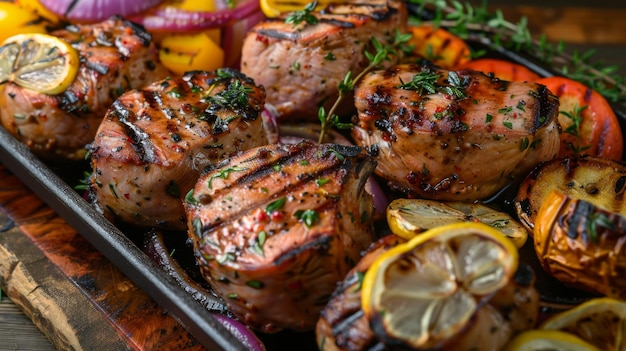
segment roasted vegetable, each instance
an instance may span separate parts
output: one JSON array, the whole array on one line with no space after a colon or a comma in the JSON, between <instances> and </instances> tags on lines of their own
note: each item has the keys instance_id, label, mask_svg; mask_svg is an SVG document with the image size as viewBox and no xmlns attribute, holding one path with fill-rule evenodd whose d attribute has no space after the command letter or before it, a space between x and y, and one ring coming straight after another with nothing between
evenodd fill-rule
<instances>
[{"instance_id":1,"label":"roasted vegetable","mask_svg":"<svg viewBox=\"0 0 626 351\"><path fill-rule=\"evenodd\" d=\"M597 92L579 82L568 78L555 76L537 80L537 83L544 85L559 98L560 103L558 120L562 127L562 132L560 136L561 142L559 157L571 154L585 154L608 158L618 161L622 159L623 147L623 135L617 118L608 101Z\"/></svg>"},{"instance_id":2,"label":"roasted vegetable","mask_svg":"<svg viewBox=\"0 0 626 351\"><path fill-rule=\"evenodd\" d=\"M544 270L563 283L588 291L622 299L626 298L626 260L626 217L618 213L609 211L582 199L576 198L555 190L547 195L536 217L534 236L535 251Z\"/></svg>"},{"instance_id":3,"label":"roasted vegetable","mask_svg":"<svg viewBox=\"0 0 626 351\"><path fill-rule=\"evenodd\" d=\"M419 26L409 26L409 32L413 35L408 44L413 46L413 52L417 55L422 57L445 69L453 69L454 67L469 61L471 53L468 44L460 38L446 30L441 28L435 28L430 25L423 25Z\"/></svg>"},{"instance_id":4,"label":"roasted vegetable","mask_svg":"<svg viewBox=\"0 0 626 351\"><path fill-rule=\"evenodd\" d=\"M522 182L514 203L520 221L532 234L536 216L547 195L554 190L558 190L573 197L584 200L613 212L626 214L626 203L623 198L626 187L626 166L619 162L588 156L582 156L551 160L537 167Z\"/></svg>"},{"instance_id":5,"label":"roasted vegetable","mask_svg":"<svg viewBox=\"0 0 626 351\"><path fill-rule=\"evenodd\" d=\"M493 74L496 78L507 81L514 81L523 82L521 81L533 82L541 78L540 76L523 65L501 59L487 58L482 58L476 59L461 64L454 68L455 70L468 69L482 72L486 74Z\"/></svg>"}]
</instances>

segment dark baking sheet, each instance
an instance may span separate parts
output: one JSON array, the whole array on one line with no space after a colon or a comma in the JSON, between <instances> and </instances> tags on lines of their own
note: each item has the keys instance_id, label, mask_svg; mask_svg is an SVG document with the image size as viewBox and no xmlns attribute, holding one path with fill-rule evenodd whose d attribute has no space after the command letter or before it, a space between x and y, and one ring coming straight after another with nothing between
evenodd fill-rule
<instances>
[{"instance_id":1,"label":"dark baking sheet","mask_svg":"<svg viewBox=\"0 0 626 351\"><path fill-rule=\"evenodd\" d=\"M31 153L28 149L4 129L0 127L0 161L22 180L27 186L52 208L135 283L181 323L201 343L209 350L238 350L245 351L246 349L233 335L211 316L208 310L204 308L178 285L163 269L154 262L134 243L116 227L93 208L55 172Z\"/></svg>"},{"instance_id":2,"label":"dark baking sheet","mask_svg":"<svg viewBox=\"0 0 626 351\"><path fill-rule=\"evenodd\" d=\"M0 161L21 179L25 184L81 234L95 247L143 290L177 319L201 343L209 350L247 350L244 346L225 328L213 318L210 311L180 286L175 279L144 253L142 248L93 208L72 187L80 176L85 165L78 165L76 170L72 170L73 177L70 181L67 172L58 172L55 167L45 164L32 154L28 149L5 130L0 127ZM487 46L483 43L474 43L471 45L489 50L488 56L504 58L524 65L543 76L549 76L557 73L534 58L507 49ZM299 334L286 332L276 335L262 337L269 350L288 349L296 343L301 350L315 349L313 333ZM555 297L559 296L561 291L571 291L565 289L556 281L547 278L537 284L548 284L543 287L552 292ZM626 110L621 106L614 106L623 130L626 130ZM573 298L585 299L585 294ZM502 202L502 198L494 200Z\"/></svg>"}]
</instances>

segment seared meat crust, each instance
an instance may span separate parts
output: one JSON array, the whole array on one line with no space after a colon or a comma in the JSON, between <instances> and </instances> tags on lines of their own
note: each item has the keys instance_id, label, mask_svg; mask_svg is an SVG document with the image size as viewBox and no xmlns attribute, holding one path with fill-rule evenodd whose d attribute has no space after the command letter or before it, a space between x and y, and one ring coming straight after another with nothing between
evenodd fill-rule
<instances>
[{"instance_id":1,"label":"seared meat crust","mask_svg":"<svg viewBox=\"0 0 626 351\"><path fill-rule=\"evenodd\" d=\"M203 169L241 151L267 144L267 138L260 114L264 104L264 91L249 78L236 71L226 69L213 72L189 72L180 78L158 81L141 90L132 90L119 97L113 104L99 128L91 149L92 172L91 185L96 202L109 217L140 226L184 230L186 226L182 201L185 195L194 185Z\"/></svg>"},{"instance_id":2,"label":"seared meat crust","mask_svg":"<svg viewBox=\"0 0 626 351\"><path fill-rule=\"evenodd\" d=\"M100 23L85 25L72 25L64 29L50 33L69 42L79 52L80 58L79 70L73 83L64 93L57 95L49 95L36 92L8 82L0 94L0 113L3 126L39 156L49 159L66 159L77 160L84 159L86 153L85 146L93 141L96 131L105 113L113 101L126 90L142 87L153 81L167 77L168 72L158 61L158 53L150 35L143 28L120 18L114 18Z\"/></svg>"},{"instance_id":3,"label":"seared meat crust","mask_svg":"<svg viewBox=\"0 0 626 351\"><path fill-rule=\"evenodd\" d=\"M392 187L421 197L444 200L471 200L485 199L516 179L528 173L536 164L556 157L559 145L558 100L543 86L532 83L506 82L472 71L449 72L415 64L404 64L367 74L355 89L355 102L358 112L358 124L351 132L357 144L368 148L378 161L377 174L388 180ZM430 88L419 82L413 81L415 77L426 79L427 75L438 77Z\"/></svg>"},{"instance_id":4,"label":"seared meat crust","mask_svg":"<svg viewBox=\"0 0 626 351\"><path fill-rule=\"evenodd\" d=\"M275 332L285 328L300 331L313 329L319 314L337 284L360 258L360 253L373 241L373 199L364 189L367 179L376 165L360 147L329 144L318 145L308 141L295 144L278 144L255 148L230 159L218 167L203 174L185 203L189 234L193 240L197 260L203 275L217 293L224 298L230 310L250 327L266 332Z\"/></svg>"},{"instance_id":5,"label":"seared meat crust","mask_svg":"<svg viewBox=\"0 0 626 351\"><path fill-rule=\"evenodd\" d=\"M396 29L403 33L406 26L407 13L404 3L398 0L376 0L365 2L351 1L344 3L332 4L320 11L312 13L319 21L315 24L310 24L304 21L297 25L284 22L288 13L281 17L267 20L258 24L248 33L243 45L241 70L266 88L267 94L267 101L277 108L279 121L311 120L317 122L319 107L323 105L328 111L338 96L337 86L350 71L353 78L367 66L367 60L362 52L371 49L371 38L375 38L384 45L392 43ZM353 104L349 102L343 107L343 112L354 109Z\"/></svg>"}]
</instances>

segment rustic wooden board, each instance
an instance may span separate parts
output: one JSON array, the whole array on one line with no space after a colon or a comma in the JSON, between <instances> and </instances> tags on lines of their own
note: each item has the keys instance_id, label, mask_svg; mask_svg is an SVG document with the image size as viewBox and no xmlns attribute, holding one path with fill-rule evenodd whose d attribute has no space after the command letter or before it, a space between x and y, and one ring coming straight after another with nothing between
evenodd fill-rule
<instances>
[{"instance_id":1,"label":"rustic wooden board","mask_svg":"<svg viewBox=\"0 0 626 351\"><path fill-rule=\"evenodd\" d=\"M0 164L0 278L4 298L8 296L41 330L58 350L95 350L99 349L126 350L200 350L204 348L170 316L125 276L50 208L31 192L12 174Z\"/></svg>"}]
</instances>

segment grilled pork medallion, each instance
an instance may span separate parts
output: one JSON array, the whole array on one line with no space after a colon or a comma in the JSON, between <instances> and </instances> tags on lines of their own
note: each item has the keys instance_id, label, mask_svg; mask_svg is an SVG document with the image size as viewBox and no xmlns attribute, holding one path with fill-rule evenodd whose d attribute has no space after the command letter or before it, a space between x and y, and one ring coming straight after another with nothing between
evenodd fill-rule
<instances>
[{"instance_id":1,"label":"grilled pork medallion","mask_svg":"<svg viewBox=\"0 0 626 351\"><path fill-rule=\"evenodd\" d=\"M404 64L367 74L355 88L355 102L358 112L358 124L351 132L357 144L367 147L378 161L376 173L389 181L392 187L421 197L444 200L474 200L486 198L521 176L526 175L536 164L556 157L559 148L558 101L544 86L532 83L507 82L473 71L447 71L414 64Z\"/></svg>"},{"instance_id":2,"label":"grilled pork medallion","mask_svg":"<svg viewBox=\"0 0 626 351\"><path fill-rule=\"evenodd\" d=\"M50 33L69 42L80 54L80 66L75 80L64 93L57 95L49 95L36 92L11 83L6 83L0 95L0 113L3 126L18 139L27 145L35 153L44 158L82 160L86 153L85 146L93 140L96 131L105 113L115 98L127 90L142 87L153 81L167 77L168 72L158 61L158 53L150 35L139 26L119 18L114 18L100 23L87 25L71 25L62 30Z\"/></svg>"},{"instance_id":3,"label":"grilled pork medallion","mask_svg":"<svg viewBox=\"0 0 626 351\"><path fill-rule=\"evenodd\" d=\"M361 307L361 282L368 269L381 254L405 241L394 235L388 235L374 242L363 257L338 285L329 302L322 311L316 326L316 335L317 343L322 351L370 351L395 350L398 345L389 345L382 342L375 334ZM456 335L444 345L440 345L439 350L499 350L514 335L535 326L539 312L539 294L535 287L535 274L529 266L523 265L518 268L514 279L495 294L489 301L476 312L467 328L460 335ZM419 323L416 316L415 323Z\"/></svg>"},{"instance_id":4,"label":"grilled pork medallion","mask_svg":"<svg viewBox=\"0 0 626 351\"><path fill-rule=\"evenodd\" d=\"M212 72L189 72L181 78L158 81L141 90L132 90L119 97L112 105L102 123L90 148L93 171L91 186L97 203L108 217L141 226L184 230L186 227L182 202L185 193L191 189L204 168L246 149L267 144L267 138L260 115L264 102L264 91L249 78L236 71L224 69Z\"/></svg>"},{"instance_id":5,"label":"grilled pork medallion","mask_svg":"<svg viewBox=\"0 0 626 351\"><path fill-rule=\"evenodd\" d=\"M241 70L267 89L267 102L276 107L280 120L295 120L306 119L318 122L317 114L320 106L324 105L328 110L338 96L337 86L350 71L353 78L367 66L367 60L363 52L371 49L371 39L375 38L384 45L393 42L396 30L405 31L407 14L405 6L401 0L385 0L361 1L351 0L345 3L331 4L319 12L311 12L303 18L288 14L259 23L248 34L243 43ZM287 16L292 16L297 23L286 23ZM343 108L353 110L354 106L349 102Z\"/></svg>"},{"instance_id":6,"label":"grilled pork medallion","mask_svg":"<svg viewBox=\"0 0 626 351\"><path fill-rule=\"evenodd\" d=\"M318 145L307 140L294 144L275 144L252 149L226 161L218 167L203 174L185 200L185 207L190 236L193 240L197 261L205 278L219 295L223 297L232 312L249 326L265 332L274 332L284 329L302 331L312 329L321 311L337 284L360 258L360 254L373 240L372 218L374 210L372 196L364 190L365 183L375 167L375 163L360 147L329 144Z\"/></svg>"}]
</instances>

